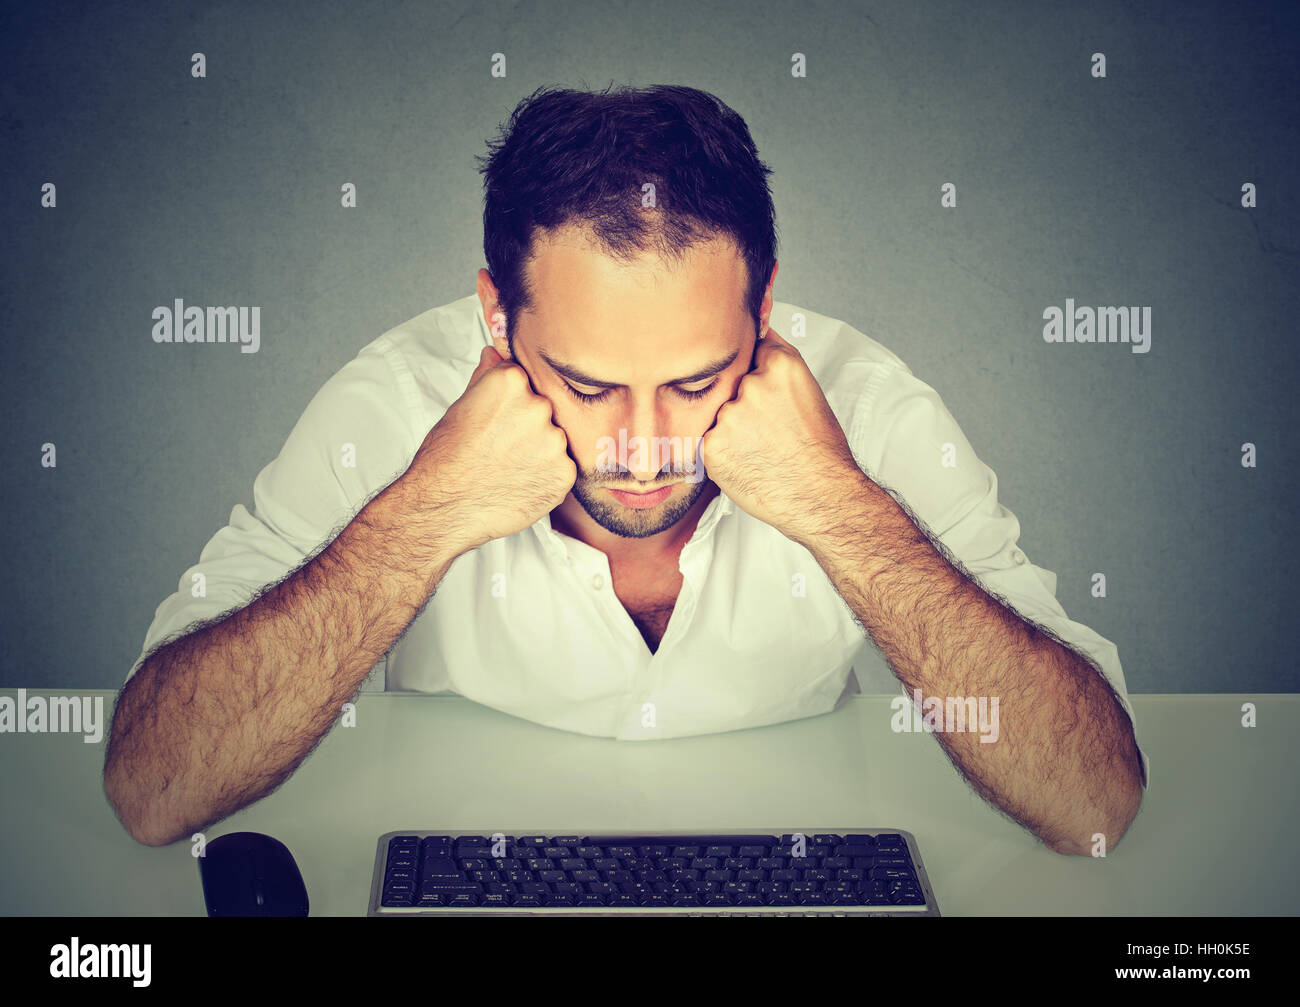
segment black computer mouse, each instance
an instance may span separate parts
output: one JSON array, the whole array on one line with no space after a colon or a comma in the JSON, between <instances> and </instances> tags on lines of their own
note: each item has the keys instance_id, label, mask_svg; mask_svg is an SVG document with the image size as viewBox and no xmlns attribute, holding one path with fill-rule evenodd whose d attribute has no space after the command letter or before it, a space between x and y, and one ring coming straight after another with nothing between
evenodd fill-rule
<instances>
[{"instance_id":1,"label":"black computer mouse","mask_svg":"<svg viewBox=\"0 0 1300 1007\"><path fill-rule=\"evenodd\" d=\"M286 846L271 836L252 832L238 832L221 836L206 845L205 852L198 860L207 909L209 917L307 917L309 906L307 892L295 860Z\"/></svg>"}]
</instances>

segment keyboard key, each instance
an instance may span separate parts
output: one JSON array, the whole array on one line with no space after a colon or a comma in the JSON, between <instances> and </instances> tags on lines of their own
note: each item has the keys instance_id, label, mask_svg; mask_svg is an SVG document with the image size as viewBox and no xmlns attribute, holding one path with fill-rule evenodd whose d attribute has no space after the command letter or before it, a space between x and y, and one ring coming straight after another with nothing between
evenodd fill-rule
<instances>
[{"instance_id":1,"label":"keyboard key","mask_svg":"<svg viewBox=\"0 0 1300 1007\"><path fill-rule=\"evenodd\" d=\"M463 877L463 873L458 864L449 857L426 857L420 872L422 879L436 879L440 878L459 879Z\"/></svg>"},{"instance_id":2,"label":"keyboard key","mask_svg":"<svg viewBox=\"0 0 1300 1007\"><path fill-rule=\"evenodd\" d=\"M587 836L583 841L586 845L601 846L632 845L638 846L651 845L703 845L739 845L750 844L768 847L776 844L776 837L756 835L674 835L670 836L647 836L639 837L617 836Z\"/></svg>"},{"instance_id":3,"label":"keyboard key","mask_svg":"<svg viewBox=\"0 0 1300 1007\"><path fill-rule=\"evenodd\" d=\"M440 894L452 896L471 894L476 896L484 892L484 885L477 883L430 881L424 881L421 886L421 894Z\"/></svg>"}]
</instances>

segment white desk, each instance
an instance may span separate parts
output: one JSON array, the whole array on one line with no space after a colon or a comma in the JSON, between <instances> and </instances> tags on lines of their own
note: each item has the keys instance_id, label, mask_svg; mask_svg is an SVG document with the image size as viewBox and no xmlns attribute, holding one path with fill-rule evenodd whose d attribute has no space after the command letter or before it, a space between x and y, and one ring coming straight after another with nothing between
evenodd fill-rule
<instances>
[{"instance_id":1,"label":"white desk","mask_svg":"<svg viewBox=\"0 0 1300 1007\"><path fill-rule=\"evenodd\" d=\"M1103 860L1055 855L980 799L959 776L931 735L893 735L889 696L854 696L832 714L766 728L661 742L616 742L547 729L452 696L362 693L355 727L335 729L278 792L207 830L208 839L233 831L265 832L283 841L295 855L308 889L312 915L365 915L377 836L389 830L426 828L483 834L526 826L556 834L642 829L730 832L891 826L915 833L943 915L1300 915L1300 860L1295 854L1300 798L1293 775L1300 762L1300 695L1157 695L1132 697L1154 782L1127 837ZM0 915L205 915L198 871L187 842L157 849L137 845L118 824L101 790L104 743L86 744L80 735L0 734ZM1259 727L1240 727L1240 705L1256 702ZM39 695L103 695L107 719L114 693L39 690Z\"/></svg>"}]
</instances>

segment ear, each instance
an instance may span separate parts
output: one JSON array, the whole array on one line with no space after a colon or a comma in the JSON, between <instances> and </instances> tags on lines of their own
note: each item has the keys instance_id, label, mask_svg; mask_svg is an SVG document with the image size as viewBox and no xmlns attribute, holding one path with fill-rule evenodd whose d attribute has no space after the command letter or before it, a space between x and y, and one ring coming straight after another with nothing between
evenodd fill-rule
<instances>
[{"instance_id":1,"label":"ear","mask_svg":"<svg viewBox=\"0 0 1300 1007\"><path fill-rule=\"evenodd\" d=\"M496 289L487 270L479 269L477 277L476 287L484 318L492 337L492 346L503 359L512 359L506 336L506 316L500 306Z\"/></svg>"},{"instance_id":2,"label":"ear","mask_svg":"<svg viewBox=\"0 0 1300 1007\"><path fill-rule=\"evenodd\" d=\"M760 307L760 319L759 340L764 339L769 329L769 322L773 299L773 288L779 267L779 261L775 261Z\"/></svg>"}]
</instances>

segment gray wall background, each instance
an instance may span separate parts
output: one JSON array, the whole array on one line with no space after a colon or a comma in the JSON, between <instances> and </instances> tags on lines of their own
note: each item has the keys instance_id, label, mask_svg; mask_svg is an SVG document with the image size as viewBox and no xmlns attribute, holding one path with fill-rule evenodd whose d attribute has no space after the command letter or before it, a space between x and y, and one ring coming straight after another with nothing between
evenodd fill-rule
<instances>
[{"instance_id":1,"label":"gray wall background","mask_svg":"<svg viewBox=\"0 0 1300 1007\"><path fill-rule=\"evenodd\" d=\"M274 455L314 392L369 340L422 310L468 294L481 261L481 184L473 159L519 99L538 86L681 83L712 91L745 117L773 176L781 245L776 297L845 320L891 348L942 395L1023 526L1021 546L1035 564L1056 571L1066 612L1117 644L1131 692L1296 691L1296 659L1296 319L1300 311L1297 193L1297 6L1057 4L472 3L313 4L288 13L245 2L185 7L7 5L0 47L0 231L5 561L0 687L117 688L138 654L154 610ZM261 305L262 349L153 344L151 310L180 296L188 303ZM1070 298L1083 305L1152 305L1152 351L1140 356L1124 345L1046 345L1041 312ZM339 186L357 183L359 208L340 209ZM790 77L790 53L807 54L808 79ZM58 209L40 208L40 186L58 184ZM958 185L958 209L940 208L940 185ZM191 79L190 53L206 53L208 78ZM1090 597L1092 572L1107 574L1108 598ZM1239 207L1245 181L1258 185L1258 208ZM1258 468L1240 466L1242 442L1257 444ZM1094 51L1106 53L1107 79L1089 76ZM39 465L45 441L57 444L57 469ZM507 78L489 76L495 51L507 54Z\"/></svg>"}]
</instances>

